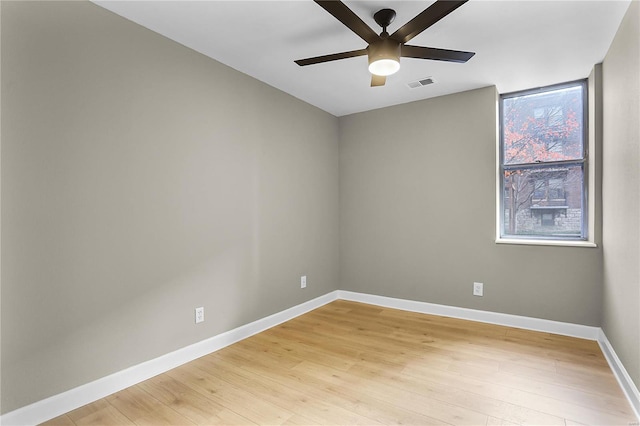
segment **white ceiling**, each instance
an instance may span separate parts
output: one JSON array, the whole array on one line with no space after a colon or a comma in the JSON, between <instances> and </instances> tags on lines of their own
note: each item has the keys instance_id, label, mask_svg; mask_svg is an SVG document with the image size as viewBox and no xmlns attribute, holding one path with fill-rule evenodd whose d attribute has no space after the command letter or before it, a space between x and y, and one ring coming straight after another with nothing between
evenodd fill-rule
<instances>
[{"instance_id":1,"label":"white ceiling","mask_svg":"<svg viewBox=\"0 0 640 426\"><path fill-rule=\"evenodd\" d=\"M471 0L413 39L408 44L477 52L475 56L465 64L402 58L400 72L387 78L386 86L371 88L366 56L302 67L293 63L296 59L365 48L366 43L311 0L211 1L122 1L96 0L96 4L337 116L493 85L504 93L587 77L595 63L602 62L630 1L609 1L579 0L567 1ZM388 29L390 34L430 5L434 1L361 0L344 2L376 32L381 31L371 16L379 9L389 7L396 10L398 16ZM436 84L410 90L406 83L432 76Z\"/></svg>"}]
</instances>

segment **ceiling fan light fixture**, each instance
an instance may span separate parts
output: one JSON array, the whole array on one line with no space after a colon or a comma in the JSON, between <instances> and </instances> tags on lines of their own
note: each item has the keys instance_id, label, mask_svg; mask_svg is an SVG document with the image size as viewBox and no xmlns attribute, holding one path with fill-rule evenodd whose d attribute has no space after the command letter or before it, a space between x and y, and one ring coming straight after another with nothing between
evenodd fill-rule
<instances>
[{"instance_id":1,"label":"ceiling fan light fixture","mask_svg":"<svg viewBox=\"0 0 640 426\"><path fill-rule=\"evenodd\" d=\"M379 40L379 42L370 44L367 48L369 63L369 73L380 76L385 76L392 75L400 69L400 61L401 47L399 43L387 38Z\"/></svg>"},{"instance_id":2,"label":"ceiling fan light fixture","mask_svg":"<svg viewBox=\"0 0 640 426\"><path fill-rule=\"evenodd\" d=\"M397 59L379 59L371 63L370 63L368 68L370 73L375 75L382 76L387 76L391 75L395 73L400 69L400 65Z\"/></svg>"}]
</instances>

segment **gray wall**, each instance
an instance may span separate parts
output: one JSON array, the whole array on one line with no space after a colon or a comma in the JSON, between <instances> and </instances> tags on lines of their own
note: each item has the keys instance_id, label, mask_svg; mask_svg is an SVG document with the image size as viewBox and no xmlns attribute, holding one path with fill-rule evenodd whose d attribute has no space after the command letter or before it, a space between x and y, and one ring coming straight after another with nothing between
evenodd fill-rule
<instances>
[{"instance_id":1,"label":"gray wall","mask_svg":"<svg viewBox=\"0 0 640 426\"><path fill-rule=\"evenodd\" d=\"M87 2L2 2L2 388L2 412L7 412L300 303L338 288L338 119ZM194 325L194 307L205 306L205 324ZM308 275L308 289L299 289L299 276Z\"/></svg>"},{"instance_id":2,"label":"gray wall","mask_svg":"<svg viewBox=\"0 0 640 426\"><path fill-rule=\"evenodd\" d=\"M497 96L495 89L490 87L459 94L357 114L341 118L340 165L340 280L342 289L394 297L596 326L600 324L602 269L601 248L508 245L495 243L496 163L496 118ZM475 280L485 284L485 297L472 297L472 284Z\"/></svg>"},{"instance_id":3,"label":"gray wall","mask_svg":"<svg viewBox=\"0 0 640 426\"><path fill-rule=\"evenodd\" d=\"M637 387L640 387L640 59L640 2L633 1L628 10L603 64L604 112L603 238L604 251L603 330Z\"/></svg>"}]
</instances>

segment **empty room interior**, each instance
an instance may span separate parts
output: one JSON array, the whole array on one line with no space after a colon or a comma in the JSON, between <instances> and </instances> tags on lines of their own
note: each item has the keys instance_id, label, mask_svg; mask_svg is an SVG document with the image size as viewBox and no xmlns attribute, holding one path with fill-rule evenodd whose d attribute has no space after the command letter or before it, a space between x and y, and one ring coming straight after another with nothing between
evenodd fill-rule
<instances>
[{"instance_id":1,"label":"empty room interior","mask_svg":"<svg viewBox=\"0 0 640 426\"><path fill-rule=\"evenodd\" d=\"M191 1L1 1L1 206L0 424L474 424L638 425L640 416L640 1Z\"/></svg>"}]
</instances>

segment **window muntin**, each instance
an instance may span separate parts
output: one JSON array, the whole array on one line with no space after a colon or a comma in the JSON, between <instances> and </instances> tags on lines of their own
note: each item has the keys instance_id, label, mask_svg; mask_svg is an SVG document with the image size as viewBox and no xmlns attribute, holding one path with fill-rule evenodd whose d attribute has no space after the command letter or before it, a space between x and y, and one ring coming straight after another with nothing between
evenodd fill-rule
<instances>
[{"instance_id":1,"label":"window muntin","mask_svg":"<svg viewBox=\"0 0 640 426\"><path fill-rule=\"evenodd\" d=\"M512 238L566 240L587 240L587 210L585 169L587 171L586 129L587 105L586 82L564 84L531 91L502 95L500 99L500 208L499 222L501 238Z\"/></svg>"}]
</instances>

